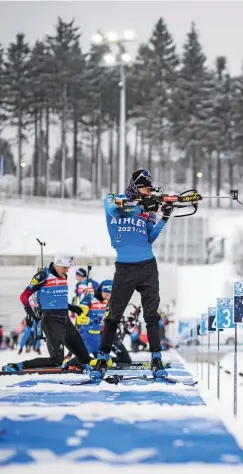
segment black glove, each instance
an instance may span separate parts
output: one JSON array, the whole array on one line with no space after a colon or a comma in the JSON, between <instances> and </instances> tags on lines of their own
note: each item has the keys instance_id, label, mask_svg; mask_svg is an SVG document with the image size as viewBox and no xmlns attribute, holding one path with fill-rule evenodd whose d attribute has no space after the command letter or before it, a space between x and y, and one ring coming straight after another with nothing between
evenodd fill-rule
<instances>
[{"instance_id":1,"label":"black glove","mask_svg":"<svg viewBox=\"0 0 243 474\"><path fill-rule=\"evenodd\" d=\"M25 308L26 314L27 312L26 320L26 324L28 327L32 327L33 323L34 318L35 320L35 315L32 308L30 306L26 306Z\"/></svg>"},{"instance_id":2,"label":"black glove","mask_svg":"<svg viewBox=\"0 0 243 474\"><path fill-rule=\"evenodd\" d=\"M169 204L166 205L162 208L163 214L162 220L165 222L167 222L169 218L173 211L173 205Z\"/></svg>"},{"instance_id":3,"label":"black glove","mask_svg":"<svg viewBox=\"0 0 243 474\"><path fill-rule=\"evenodd\" d=\"M35 317L34 315L34 319L38 322L41 320L42 316L42 311L39 307L35 307L33 310Z\"/></svg>"},{"instance_id":4,"label":"black glove","mask_svg":"<svg viewBox=\"0 0 243 474\"><path fill-rule=\"evenodd\" d=\"M159 208L159 204L155 201L154 201L152 197L144 196L142 198L142 202L145 210L148 212L157 212Z\"/></svg>"},{"instance_id":5,"label":"black glove","mask_svg":"<svg viewBox=\"0 0 243 474\"><path fill-rule=\"evenodd\" d=\"M80 306L68 304L68 309L74 313L78 315L81 315L83 311L82 308L78 307Z\"/></svg>"}]
</instances>

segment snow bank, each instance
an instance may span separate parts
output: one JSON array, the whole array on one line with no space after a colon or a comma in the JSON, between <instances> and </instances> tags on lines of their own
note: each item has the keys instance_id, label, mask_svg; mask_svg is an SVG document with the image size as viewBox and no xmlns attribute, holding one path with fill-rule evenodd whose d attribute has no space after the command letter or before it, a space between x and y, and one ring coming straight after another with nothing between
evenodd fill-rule
<instances>
[{"instance_id":1,"label":"snow bank","mask_svg":"<svg viewBox=\"0 0 243 474\"><path fill-rule=\"evenodd\" d=\"M182 266L177 269L178 290L176 312L178 320L194 319L200 316L202 313L207 311L208 306L215 306L217 297L230 297L232 292L231 282L234 280L234 276L231 264L227 263L218 263L220 264L197 266Z\"/></svg>"},{"instance_id":2,"label":"snow bank","mask_svg":"<svg viewBox=\"0 0 243 474\"><path fill-rule=\"evenodd\" d=\"M62 209L58 210L17 206L4 206L5 213L1 231L0 251L1 255L38 255L40 250L37 242L36 237L47 243L45 251L47 255L53 255L56 253L68 252L80 256L93 256L97 255L102 256L114 257L115 253L110 244L109 236L106 227L106 223L103 212L99 212L92 209L90 213L70 212L64 213Z\"/></svg>"},{"instance_id":3,"label":"snow bank","mask_svg":"<svg viewBox=\"0 0 243 474\"><path fill-rule=\"evenodd\" d=\"M228 372L231 374L233 374L234 370L234 354L233 352L226 355L221 359L220 364L223 370ZM237 358L238 362L238 374L242 376L243 377L243 352L238 352ZM241 383L243 383L243 379L242 379Z\"/></svg>"}]
</instances>

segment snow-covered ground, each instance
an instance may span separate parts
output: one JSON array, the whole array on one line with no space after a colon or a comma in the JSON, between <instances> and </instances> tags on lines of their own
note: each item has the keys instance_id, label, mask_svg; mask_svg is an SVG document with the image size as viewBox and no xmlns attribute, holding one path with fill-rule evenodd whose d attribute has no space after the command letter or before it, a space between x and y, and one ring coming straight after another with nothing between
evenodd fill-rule
<instances>
[{"instance_id":1,"label":"snow-covered ground","mask_svg":"<svg viewBox=\"0 0 243 474\"><path fill-rule=\"evenodd\" d=\"M237 420L233 416L232 376L221 370L221 402L216 401L216 369L210 365L210 391L207 390L207 364L186 367L182 359L173 351L165 354L165 360L171 360L172 366L168 373L180 380L191 379L191 372L199 379L202 371L203 377L198 386L168 385L156 382L137 381L116 387L103 382L99 386L75 385L85 377L80 375L48 375L0 376L0 465L3 473L26 474L30 471L36 474L52 471L61 474L69 470L74 474L81 471L86 474L157 474L163 472L174 474L208 473L219 474L243 473L243 416L241 400L243 395L242 378L239 376L239 407ZM46 255L67 251L77 256L113 256L102 210L87 203L85 209L79 208L71 212L40 206L22 206L8 203L0 212L0 255L38 255L39 250L36 237L47 242ZM227 252L227 260L220 264L197 267L160 266L161 307L176 299L175 320L197 317L221 296L231 296L231 284L235 277ZM0 277L0 311L8 318L14 316L20 319L17 308L19 294L27 284L35 271L34 267L2 267ZM220 235L232 243L235 231L243 225L241 211L207 211L202 208L201 213L208 215L210 234ZM33 353L20 356L11 351L0 351L0 365L33 357ZM93 267L92 276L99 281L113 276L114 265ZM75 272L71 269L69 279L71 296ZM132 357L145 360L150 354L142 353ZM138 304L139 298L136 293L131 301ZM137 371L133 374L145 373Z\"/></svg>"},{"instance_id":2,"label":"snow-covered ground","mask_svg":"<svg viewBox=\"0 0 243 474\"><path fill-rule=\"evenodd\" d=\"M187 368L193 373L196 378L200 380L200 386L202 389L203 393L207 394L207 400L217 401L218 397L219 397L220 406L222 410L222 414L231 415L234 413L234 402L236 393L234 393L234 354L231 353L224 356L220 361L220 367L218 372L217 362L208 364L208 363L195 362L192 364L186 364ZM238 354L237 387L237 417L240 429L243 431L243 406L242 402L243 394L243 376L239 374L243 374L243 354L242 352ZM218 386L218 380L219 382L219 389Z\"/></svg>"},{"instance_id":3,"label":"snow-covered ground","mask_svg":"<svg viewBox=\"0 0 243 474\"><path fill-rule=\"evenodd\" d=\"M78 256L115 256L115 252L111 247L103 212L89 207L89 203L87 201L87 207L82 209L82 211L64 212L64 209L51 209L47 207L3 206L4 214L0 228L0 255L40 255L39 245L36 240L37 236L42 241L47 243L45 250L46 255L53 255L57 253L68 252Z\"/></svg>"},{"instance_id":4,"label":"snow-covered ground","mask_svg":"<svg viewBox=\"0 0 243 474\"><path fill-rule=\"evenodd\" d=\"M196 319L200 317L202 313L208 312L207 311L208 306L216 306L216 297L232 297L232 282L237 278L231 264L227 262L224 262L212 265L192 266L178 266L177 271L177 289L178 287L176 310L176 316L178 320Z\"/></svg>"},{"instance_id":5,"label":"snow-covered ground","mask_svg":"<svg viewBox=\"0 0 243 474\"><path fill-rule=\"evenodd\" d=\"M84 386L72 385L86 376L72 374L68 375L24 376L0 376L0 412L1 416L0 435L0 465L4 474L28 472L43 473L48 469L56 473L77 472L109 474L158 474L162 472L177 474L192 473L231 473L232 469L238 474L243 472L243 431L238 423L228 415L223 422L219 404L209 401L209 395L200 393L196 387L186 387L182 385L167 385L160 383L133 382L128 385L113 386L102 382L100 386ZM182 381L191 377L183 362L175 352L166 354L166 360L171 359L172 367L168 372ZM4 352L0 354L1 365L10 360L20 360L17 354ZM146 358L144 353L140 357Z\"/></svg>"},{"instance_id":6,"label":"snow-covered ground","mask_svg":"<svg viewBox=\"0 0 243 474\"><path fill-rule=\"evenodd\" d=\"M59 252L70 252L82 263L82 258L99 257L115 257L115 252L111 247L101 202L76 202L67 200L61 205L61 201L53 199L50 205L44 200L34 200L33 204L30 197L29 202L16 204L16 200L10 200L2 203L0 223L0 255L39 255L39 245L36 241L36 237L48 243L43 252L49 257ZM231 296L231 284L236 277L231 261L232 244L236 235L243 226L243 210L240 206L231 211L201 208L197 213L201 216L206 217L208 221L209 235L221 236L226 238L226 259L222 264L202 266L182 266L177 268L169 265L160 267L162 305L170 303L172 299L177 301L176 314L177 319L197 318L209 306L215 304L215 298L222 296ZM93 272L93 277L97 279L106 275L106 269L103 264L100 273L96 267ZM5 294L3 273L0 283L0 295ZM19 291L14 296L14 288L12 288L12 297L18 297ZM10 278L14 278L14 267L12 267L12 274ZM28 282L22 278L21 286ZM196 215L189 219L197 219ZM5 268L10 276L10 271ZM28 279L32 276L28 274Z\"/></svg>"}]
</instances>

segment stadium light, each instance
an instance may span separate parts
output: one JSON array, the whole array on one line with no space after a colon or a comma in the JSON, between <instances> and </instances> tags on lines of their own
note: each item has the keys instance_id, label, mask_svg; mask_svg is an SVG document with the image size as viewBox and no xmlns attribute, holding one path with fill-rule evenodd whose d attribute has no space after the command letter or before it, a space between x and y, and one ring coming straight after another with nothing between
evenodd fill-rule
<instances>
[{"instance_id":1,"label":"stadium light","mask_svg":"<svg viewBox=\"0 0 243 474\"><path fill-rule=\"evenodd\" d=\"M93 34L92 37L92 42L96 44L102 44L104 39L102 35L98 33L97 34Z\"/></svg>"},{"instance_id":2,"label":"stadium light","mask_svg":"<svg viewBox=\"0 0 243 474\"><path fill-rule=\"evenodd\" d=\"M135 35L133 31L131 30L125 30L124 33L124 39L127 41L133 41L135 39Z\"/></svg>"},{"instance_id":3,"label":"stadium light","mask_svg":"<svg viewBox=\"0 0 243 474\"><path fill-rule=\"evenodd\" d=\"M114 65L116 63L116 59L114 55L112 54L108 54L104 55L104 59L103 57L105 63L108 65Z\"/></svg>"},{"instance_id":4,"label":"stadium light","mask_svg":"<svg viewBox=\"0 0 243 474\"><path fill-rule=\"evenodd\" d=\"M106 40L111 43L114 43L118 41L118 34L116 32L112 31L113 32L109 32L106 36Z\"/></svg>"},{"instance_id":5,"label":"stadium light","mask_svg":"<svg viewBox=\"0 0 243 474\"><path fill-rule=\"evenodd\" d=\"M127 63L131 61L131 55L128 53L123 53L121 56L122 61L125 63Z\"/></svg>"},{"instance_id":6,"label":"stadium light","mask_svg":"<svg viewBox=\"0 0 243 474\"><path fill-rule=\"evenodd\" d=\"M135 40L135 33L131 30L128 29L124 31L122 38L113 30L105 35L99 33L92 35L92 40L96 45L103 44L109 45L116 44L119 50L118 62L120 65L120 80L119 84L120 92L120 121L119 129L120 127L119 150L119 175L118 192L123 194L125 186L126 166L126 83L125 64L128 64L131 60L131 56L124 49L123 43L131 42ZM112 54L106 54L103 59L107 66L112 66L116 64L116 57Z\"/></svg>"}]
</instances>

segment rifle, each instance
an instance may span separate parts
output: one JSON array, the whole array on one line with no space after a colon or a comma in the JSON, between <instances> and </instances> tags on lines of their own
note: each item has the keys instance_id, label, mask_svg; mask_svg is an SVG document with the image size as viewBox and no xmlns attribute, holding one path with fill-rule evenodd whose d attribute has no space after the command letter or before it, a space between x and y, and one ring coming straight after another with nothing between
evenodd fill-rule
<instances>
[{"instance_id":1,"label":"rifle","mask_svg":"<svg viewBox=\"0 0 243 474\"><path fill-rule=\"evenodd\" d=\"M41 248L41 267L38 268L38 271L40 271L44 268L43 253L43 247L46 246L46 243L41 241L37 238L36 239L39 244L40 244Z\"/></svg>"},{"instance_id":2,"label":"rifle","mask_svg":"<svg viewBox=\"0 0 243 474\"><path fill-rule=\"evenodd\" d=\"M129 321L129 316L128 319L125 319L124 314L119 325L117 333L117 336L120 342L122 342L123 341L126 334L130 334L127 330L127 324ZM134 312L130 312L131 317L132 315L133 323L138 323L139 317L141 313L142 310L141 305L137 306L135 304L131 303L129 303L128 306L132 306L134 308Z\"/></svg>"},{"instance_id":3,"label":"rifle","mask_svg":"<svg viewBox=\"0 0 243 474\"><path fill-rule=\"evenodd\" d=\"M174 208L180 209L185 208L193 208L192 212L186 214L176 215L173 217L183 217L192 215L196 213L198 209L199 202L205 199L231 199L238 202L239 204L243 205L243 204L239 199L239 194L238 190L231 190L229 196L204 196L198 193L196 189L187 190L178 195L171 195L162 193L161 188L157 187L151 189L151 196L161 207L162 212L164 207L168 204L172 204ZM137 202L141 202L143 197L139 196L135 198Z\"/></svg>"},{"instance_id":4,"label":"rifle","mask_svg":"<svg viewBox=\"0 0 243 474\"><path fill-rule=\"evenodd\" d=\"M37 307L35 312L35 309L34 311L36 314L36 328L35 341L41 340L42 338L45 342L46 341L46 337L43 334L41 327L39 328L38 329L38 324L41 319L41 315ZM46 246L46 243L41 241L37 238L36 239L39 244L40 244L41 250L41 265L42 266L38 267L38 271L39 271L43 270L44 266L43 249L44 246Z\"/></svg>"},{"instance_id":5,"label":"rifle","mask_svg":"<svg viewBox=\"0 0 243 474\"><path fill-rule=\"evenodd\" d=\"M89 264L87 267L87 271L88 269L87 274L87 286L88 288L90 277L90 273L92 269L92 265Z\"/></svg>"}]
</instances>

